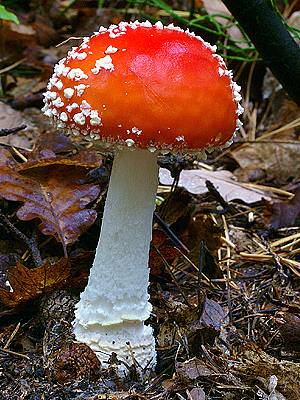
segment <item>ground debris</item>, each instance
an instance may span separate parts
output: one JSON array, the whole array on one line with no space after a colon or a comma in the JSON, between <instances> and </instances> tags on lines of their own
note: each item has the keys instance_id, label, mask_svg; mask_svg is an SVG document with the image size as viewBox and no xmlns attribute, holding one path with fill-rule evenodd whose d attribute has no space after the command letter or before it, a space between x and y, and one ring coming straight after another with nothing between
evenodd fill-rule
<instances>
[{"instance_id":1,"label":"ground debris","mask_svg":"<svg viewBox=\"0 0 300 400\"><path fill-rule=\"evenodd\" d=\"M179 0L135 2L114 2L54 0L11 1L4 1L6 7L18 17L20 25L1 20L0 73L0 287L0 400L300 400L300 256L299 200L300 162L299 142L300 110L286 95L272 74L263 66L257 53L221 1ZM115 373L116 357L112 356L109 368L103 368L94 352L83 344L76 342L72 330L75 305L87 282L99 235L103 206L112 158L102 147L96 154L80 136L72 139L53 128L41 112L43 94L54 66L72 46L78 46L82 37L112 23L147 18L189 27L209 41L217 41L218 51L228 57L226 62L243 89L244 124L236 134L232 147L208 154L206 160L196 161L194 154L189 157L166 154L159 159L161 184L158 191L150 256L150 299L153 309L149 321L155 332L158 361L157 368L150 377L139 376L133 367L122 380ZM295 20L299 13L299 2L275 2L285 17Z\"/></svg>"},{"instance_id":2,"label":"ground debris","mask_svg":"<svg viewBox=\"0 0 300 400\"><path fill-rule=\"evenodd\" d=\"M245 381L249 383L263 378L269 382L271 376L276 376L276 386L279 392L280 392L289 399L296 399L300 398L300 390L299 386L300 372L300 366L299 364L287 361L280 361L266 353L253 343L244 346L241 350L241 354L242 362L237 362L232 369Z\"/></svg>"}]
</instances>

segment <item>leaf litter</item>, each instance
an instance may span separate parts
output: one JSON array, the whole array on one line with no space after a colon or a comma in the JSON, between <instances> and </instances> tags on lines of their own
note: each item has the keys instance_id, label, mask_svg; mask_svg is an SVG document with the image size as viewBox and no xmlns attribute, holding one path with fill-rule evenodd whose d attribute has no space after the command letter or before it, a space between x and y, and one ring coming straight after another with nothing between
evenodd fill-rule
<instances>
[{"instance_id":1,"label":"leaf litter","mask_svg":"<svg viewBox=\"0 0 300 400\"><path fill-rule=\"evenodd\" d=\"M74 141L54 131L40 113L41 97L54 64L76 40L54 47L68 38L97 30L99 25L119 22L124 16L118 8L104 7L96 10L94 2L59 2L31 2L18 12L20 26L5 24L3 32L5 57L1 60L3 101L0 105L0 129L27 125L27 129L1 137L0 164L0 400L73 399L184 399L188 400L237 399L300 400L299 379L299 321L300 317L299 294L300 263L299 194L299 108L286 98L277 83L266 81L260 89L264 99L258 101L255 93L245 93L244 127L232 147L199 163L187 161L179 179L179 187L173 187L174 157L164 164L169 170L161 169L159 195L161 205L157 207L150 256L151 285L149 290L153 311L149 321L157 334L158 368L147 381L130 369L125 380L116 377L114 358L108 369L103 370L93 350L75 342L72 333L74 307L87 280L99 234L104 198L111 161L92 151L80 138ZM239 74L242 86L251 88L251 75L245 65L240 64ZM213 2L196 2L197 12L203 7L220 7L220 1ZM240 31L227 30L234 40L239 40ZM262 84L255 72L252 76L256 87ZM189 4L184 4L182 12L190 14ZM146 11L155 16L158 10L150 8ZM38 17L36 9L44 11Z\"/></svg>"},{"instance_id":2,"label":"leaf litter","mask_svg":"<svg viewBox=\"0 0 300 400\"><path fill-rule=\"evenodd\" d=\"M96 220L96 211L85 207L94 200L99 196L100 189L97 185L88 183L80 183L86 176L87 168L91 169L100 165L100 161L94 152L80 153L70 158L58 157L51 151L40 153L40 158L29 159L26 163L17 163L7 149L2 149L0 155L0 197L12 201L23 202L22 206L18 209L16 214L19 219L26 221L38 218L41 222L38 227L44 235L50 235L63 244L64 248L69 244L75 242L82 232L86 230Z\"/></svg>"}]
</instances>

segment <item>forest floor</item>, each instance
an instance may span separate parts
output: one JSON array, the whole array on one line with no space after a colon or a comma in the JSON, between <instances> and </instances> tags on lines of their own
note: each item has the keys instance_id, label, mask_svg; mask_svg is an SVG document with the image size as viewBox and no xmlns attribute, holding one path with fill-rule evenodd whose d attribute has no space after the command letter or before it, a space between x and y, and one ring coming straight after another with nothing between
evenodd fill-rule
<instances>
[{"instance_id":1,"label":"forest floor","mask_svg":"<svg viewBox=\"0 0 300 400\"><path fill-rule=\"evenodd\" d=\"M178 23L166 9L144 4L142 8L134 8L135 3L117 2L108 4L95 1L25 1L4 1L19 18L19 25L7 20L0 21L0 360L0 400L126 399L249 400L300 400L300 217L300 109L288 97L251 48L237 50L243 57L234 57L233 48L227 47L227 61L242 88L244 112L243 125L230 148L210 154L207 160L183 159L177 156L160 157L160 181L156 213L163 222L154 224L150 256L150 295L153 311L149 322L154 329L158 354L158 366L150 377L130 368L124 378L117 377L114 359L108 369L103 370L93 350L74 341L71 324L74 317L74 306L86 284L98 239L112 156L97 152L81 139L71 140L55 130L41 112L43 93L55 64L78 39L111 23L148 16L168 22ZM189 13L189 2L173 2L181 19ZM194 5L200 14L206 2L197 1ZM199 30L201 35L211 41L210 32ZM82 209L80 199L85 196L86 206ZM292 18L294 9L290 9L288 17ZM70 197L73 204L65 204ZM176 173L183 169L178 179Z\"/></svg>"}]
</instances>

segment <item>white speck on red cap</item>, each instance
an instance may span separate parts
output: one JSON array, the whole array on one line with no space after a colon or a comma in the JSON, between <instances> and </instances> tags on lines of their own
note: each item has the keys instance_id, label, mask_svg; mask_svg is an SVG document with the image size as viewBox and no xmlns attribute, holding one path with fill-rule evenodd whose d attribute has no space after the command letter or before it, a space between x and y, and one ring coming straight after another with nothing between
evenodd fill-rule
<instances>
[{"instance_id":1,"label":"white speck on red cap","mask_svg":"<svg viewBox=\"0 0 300 400\"><path fill-rule=\"evenodd\" d=\"M77 92L77 96L80 97L82 96L86 88L90 87L90 85L80 84L79 85L75 85L74 88L74 90L75 88Z\"/></svg>"},{"instance_id":2,"label":"white speck on red cap","mask_svg":"<svg viewBox=\"0 0 300 400\"><path fill-rule=\"evenodd\" d=\"M131 130L132 134L137 134L135 135L140 136L142 132L142 130L137 128L138 127L133 127Z\"/></svg>"},{"instance_id":3,"label":"white speck on red cap","mask_svg":"<svg viewBox=\"0 0 300 400\"><path fill-rule=\"evenodd\" d=\"M73 103L70 105L66 106L66 109L69 113L73 111L74 109L79 108L79 105L78 104L74 102L75 103Z\"/></svg>"},{"instance_id":4,"label":"white speck on red cap","mask_svg":"<svg viewBox=\"0 0 300 400\"><path fill-rule=\"evenodd\" d=\"M92 108L90 104L85 100L82 100L82 102L80 106L80 108L82 112L85 116L88 116L90 113Z\"/></svg>"},{"instance_id":5,"label":"white speck on red cap","mask_svg":"<svg viewBox=\"0 0 300 400\"><path fill-rule=\"evenodd\" d=\"M56 108L60 108L64 106L64 103L60 97L57 97L56 99L52 101L53 106L58 107Z\"/></svg>"},{"instance_id":6,"label":"white speck on red cap","mask_svg":"<svg viewBox=\"0 0 300 400\"><path fill-rule=\"evenodd\" d=\"M53 91L46 91L44 94L45 99L48 100L55 100L57 96L57 92Z\"/></svg>"},{"instance_id":7,"label":"white speck on red cap","mask_svg":"<svg viewBox=\"0 0 300 400\"><path fill-rule=\"evenodd\" d=\"M68 88L64 89L64 97L68 99L70 99L74 94L75 90L72 88Z\"/></svg>"},{"instance_id":8,"label":"white speck on red cap","mask_svg":"<svg viewBox=\"0 0 300 400\"><path fill-rule=\"evenodd\" d=\"M118 50L118 48L114 47L111 45L110 46L109 45L105 51L105 54L113 54L117 52Z\"/></svg>"},{"instance_id":9,"label":"white speck on red cap","mask_svg":"<svg viewBox=\"0 0 300 400\"><path fill-rule=\"evenodd\" d=\"M87 53L85 52L75 52L71 54L70 57L75 60L75 59L80 60L80 61L85 59L87 57Z\"/></svg>"},{"instance_id":10,"label":"white speck on red cap","mask_svg":"<svg viewBox=\"0 0 300 400\"><path fill-rule=\"evenodd\" d=\"M90 113L90 124L93 126L102 125L102 121L98 114L97 110L92 110Z\"/></svg>"},{"instance_id":11,"label":"white speck on red cap","mask_svg":"<svg viewBox=\"0 0 300 400\"><path fill-rule=\"evenodd\" d=\"M128 139L126 140L125 141L125 142L128 147L132 147L135 143L133 139Z\"/></svg>"},{"instance_id":12,"label":"white speck on red cap","mask_svg":"<svg viewBox=\"0 0 300 400\"><path fill-rule=\"evenodd\" d=\"M61 116L59 117L61 121L65 122L68 121L68 117L67 113L63 112L59 115Z\"/></svg>"},{"instance_id":13,"label":"white speck on red cap","mask_svg":"<svg viewBox=\"0 0 300 400\"><path fill-rule=\"evenodd\" d=\"M81 125L85 125L86 121L86 119L83 113L81 112L79 113L74 114L73 119L75 123Z\"/></svg>"},{"instance_id":14,"label":"white speck on red cap","mask_svg":"<svg viewBox=\"0 0 300 400\"><path fill-rule=\"evenodd\" d=\"M79 68L72 68L74 69L70 69L70 70L67 74L67 78L71 80L78 81L82 79L88 79L88 75L85 74L84 71Z\"/></svg>"},{"instance_id":15,"label":"white speck on red cap","mask_svg":"<svg viewBox=\"0 0 300 400\"><path fill-rule=\"evenodd\" d=\"M54 86L59 90L61 90L63 88L63 84L61 80L58 80L58 81L54 83Z\"/></svg>"},{"instance_id":16,"label":"white speck on red cap","mask_svg":"<svg viewBox=\"0 0 300 400\"><path fill-rule=\"evenodd\" d=\"M93 74L97 74L99 73L101 69L106 69L104 70L112 71L114 70L114 66L112 62L112 57L111 59L110 55L107 55L95 61L95 67L91 69L91 71Z\"/></svg>"}]
</instances>

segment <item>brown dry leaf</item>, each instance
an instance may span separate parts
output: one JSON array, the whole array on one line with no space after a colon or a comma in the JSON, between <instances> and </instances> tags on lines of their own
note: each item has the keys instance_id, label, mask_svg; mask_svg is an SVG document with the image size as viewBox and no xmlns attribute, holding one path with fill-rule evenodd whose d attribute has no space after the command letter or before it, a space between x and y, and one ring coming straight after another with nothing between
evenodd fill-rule
<instances>
[{"instance_id":1,"label":"brown dry leaf","mask_svg":"<svg viewBox=\"0 0 300 400\"><path fill-rule=\"evenodd\" d=\"M28 174L36 173L42 168L53 166L65 166L70 166L90 169L98 167L101 165L101 160L95 151L85 150L80 151L79 153L73 156L67 157L62 156L58 156L50 150L46 149L39 154L39 158L35 159L29 158L27 162L19 165L18 167L18 171Z\"/></svg>"},{"instance_id":2,"label":"brown dry leaf","mask_svg":"<svg viewBox=\"0 0 300 400\"><path fill-rule=\"evenodd\" d=\"M31 122L24 114L14 109L8 105L0 101L0 129L10 129L18 127L22 125L26 125L26 129L10 135L6 136L0 137L0 144L4 144L21 148L27 149L31 147L31 138L35 132L35 128Z\"/></svg>"},{"instance_id":3,"label":"brown dry leaf","mask_svg":"<svg viewBox=\"0 0 300 400\"><path fill-rule=\"evenodd\" d=\"M255 382L263 378L269 381L270 376L275 375L278 379L277 389L288 399L300 399L300 389L299 385L300 377L300 364L283 360L280 361L274 357L267 354L254 343L249 343L240 350L239 356L240 356L238 361L234 367L234 373L240 376L243 381L250 382Z\"/></svg>"},{"instance_id":4,"label":"brown dry leaf","mask_svg":"<svg viewBox=\"0 0 300 400\"><path fill-rule=\"evenodd\" d=\"M14 110L13 108L6 104L2 102L0 102L0 129L9 129L14 128L21 125L25 123L25 121L22 115L19 111Z\"/></svg>"},{"instance_id":5,"label":"brown dry leaf","mask_svg":"<svg viewBox=\"0 0 300 400\"><path fill-rule=\"evenodd\" d=\"M233 158L237 161L241 168L249 168L254 166L257 168L263 169L272 178L286 181L287 179L294 178L298 179L300 176L300 142L290 143L275 143L270 141L270 143L259 143L259 142L238 148L231 152Z\"/></svg>"},{"instance_id":6,"label":"brown dry leaf","mask_svg":"<svg viewBox=\"0 0 300 400\"><path fill-rule=\"evenodd\" d=\"M85 178L88 168L94 168L100 165L100 161L93 151L88 154L82 153L70 158L57 157L52 153L52 157L39 160L33 160L26 163L20 164L15 161L7 150L1 149L0 154L0 196L11 201L18 201L24 203L17 211L18 218L27 221L36 218L41 220L39 228L43 234L53 236L65 246L76 241L78 237L90 227L95 220L97 215L96 210L86 209L87 205L98 197L100 190L99 185L82 183Z\"/></svg>"},{"instance_id":7,"label":"brown dry leaf","mask_svg":"<svg viewBox=\"0 0 300 400\"><path fill-rule=\"evenodd\" d=\"M36 32L31 25L27 24L19 23L21 24L16 24L12 22L6 21L4 21L2 28L2 34L6 44L19 43L17 44L22 45L26 44L29 45L36 42Z\"/></svg>"},{"instance_id":8,"label":"brown dry leaf","mask_svg":"<svg viewBox=\"0 0 300 400\"><path fill-rule=\"evenodd\" d=\"M196 199L188 192L182 188L177 188L175 192L168 198L166 210L163 209L163 219L177 236L188 248L191 252L193 257L199 260L199 243L203 241L210 252L214 253L215 255L221 244L221 236L223 232L216 224L211 217L211 216L206 213L202 213L202 203L198 203Z\"/></svg>"},{"instance_id":9,"label":"brown dry leaf","mask_svg":"<svg viewBox=\"0 0 300 400\"><path fill-rule=\"evenodd\" d=\"M268 193L255 189L245 187L243 184L234 180L234 175L229 171L224 170L220 171L210 171L203 169L185 170L181 172L178 185L183 187L191 193L196 194L206 193L208 191L205 184L206 180L211 181L226 201L237 199L243 200L244 202L249 203L259 201L263 198L270 199ZM160 181L163 185L172 185L173 179L170 173L167 169L161 168L159 173Z\"/></svg>"},{"instance_id":10,"label":"brown dry leaf","mask_svg":"<svg viewBox=\"0 0 300 400\"><path fill-rule=\"evenodd\" d=\"M159 212L163 214L163 219L167 224L171 225L175 223L180 219L182 219L190 215L194 208L194 197L187 191L183 188L176 188L176 190L168 197L167 202L167 207L164 208L164 203L163 203Z\"/></svg>"},{"instance_id":11,"label":"brown dry leaf","mask_svg":"<svg viewBox=\"0 0 300 400\"><path fill-rule=\"evenodd\" d=\"M281 312L277 316L281 316L281 320L278 319L276 320L278 324L280 333L284 340L287 345L291 346L295 346L295 347L300 345L300 317L294 314Z\"/></svg>"},{"instance_id":12,"label":"brown dry leaf","mask_svg":"<svg viewBox=\"0 0 300 400\"><path fill-rule=\"evenodd\" d=\"M172 265L173 262L179 257L180 253L176 248L172 242L166 235L166 234L158 229L154 229L153 233L150 252L150 257L149 261L150 265L150 270L152 275L157 276L161 275L165 269L165 263L167 262L168 265Z\"/></svg>"},{"instance_id":13,"label":"brown dry leaf","mask_svg":"<svg viewBox=\"0 0 300 400\"><path fill-rule=\"evenodd\" d=\"M220 305L216 301L206 298L204 304L203 310L200 319L192 323L191 327L191 331L196 332L201 332L201 334L206 336L208 340L213 339L219 334L221 330L222 324L226 316L224 311Z\"/></svg>"},{"instance_id":14,"label":"brown dry leaf","mask_svg":"<svg viewBox=\"0 0 300 400\"><path fill-rule=\"evenodd\" d=\"M189 395L191 400L205 400L206 398L206 396L204 390L201 388L194 388L190 390Z\"/></svg>"},{"instance_id":15,"label":"brown dry leaf","mask_svg":"<svg viewBox=\"0 0 300 400\"><path fill-rule=\"evenodd\" d=\"M70 137L66 136L63 132L54 130L56 131L46 132L39 135L35 143L33 151L30 154L30 159L33 160L38 159L45 158L45 153L53 152L56 155L62 153L66 153L75 149L75 146Z\"/></svg>"},{"instance_id":16,"label":"brown dry leaf","mask_svg":"<svg viewBox=\"0 0 300 400\"><path fill-rule=\"evenodd\" d=\"M198 265L201 248L200 243L204 242L208 252L205 252L203 271L206 275L216 277L222 277L218 266L210 254L217 256L217 252L221 245L221 238L223 231L214 221L211 216L201 212L203 205L197 203L196 199L183 188L179 188L167 199L167 207L160 210L163 214L163 219L178 239L189 249L188 258ZM170 266L180 256L180 252L176 249L174 244L167 235L161 231L154 230L152 243L156 246ZM164 268L164 263L162 258L152 246L153 251L151 252L150 263L152 273L158 275ZM180 250L186 251L179 246Z\"/></svg>"},{"instance_id":17,"label":"brown dry leaf","mask_svg":"<svg viewBox=\"0 0 300 400\"><path fill-rule=\"evenodd\" d=\"M204 242L209 252L216 256L221 244L222 229L215 223L211 215L202 214L200 205L200 211L195 213L190 220L186 227L186 231L182 233L181 237L183 242L187 244L191 252L190 256L195 260L199 260L200 254L200 248L199 243Z\"/></svg>"},{"instance_id":18,"label":"brown dry leaf","mask_svg":"<svg viewBox=\"0 0 300 400\"><path fill-rule=\"evenodd\" d=\"M54 289L62 287L70 275L70 262L64 258L52 265L47 261L40 267L32 269L27 268L19 262L17 262L16 266L9 269L7 273L7 280L8 280L13 291L9 291L3 288L0 288L0 301L6 306L13 308L30 300L32 300L38 297L42 294L53 290Z\"/></svg>"},{"instance_id":19,"label":"brown dry leaf","mask_svg":"<svg viewBox=\"0 0 300 400\"><path fill-rule=\"evenodd\" d=\"M177 362L175 366L176 372L179 377L185 379L192 380L196 379L200 377L213 375L214 373L213 369L212 369L206 365L204 361L201 360L196 358L191 359L184 362Z\"/></svg>"},{"instance_id":20,"label":"brown dry leaf","mask_svg":"<svg viewBox=\"0 0 300 400\"><path fill-rule=\"evenodd\" d=\"M267 203L267 207L264 214L265 223L269 226L274 229L293 226L300 212L300 188L298 188L295 193L295 195L290 201L286 202Z\"/></svg>"}]
</instances>

